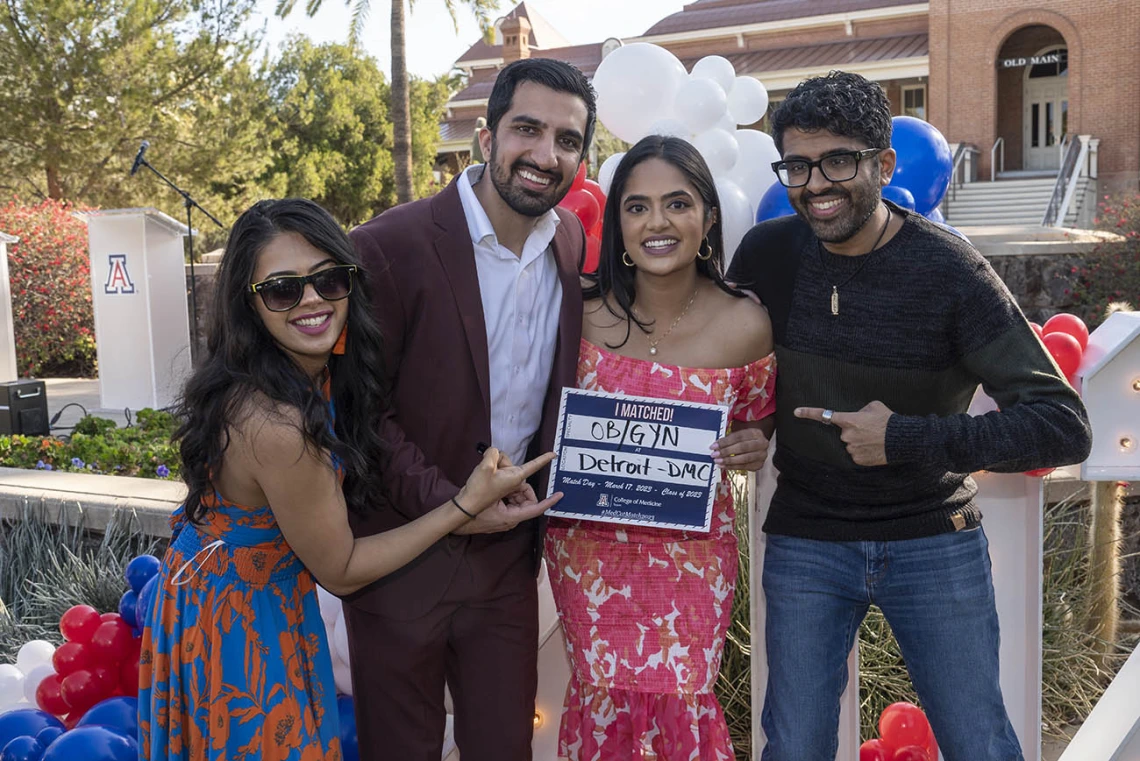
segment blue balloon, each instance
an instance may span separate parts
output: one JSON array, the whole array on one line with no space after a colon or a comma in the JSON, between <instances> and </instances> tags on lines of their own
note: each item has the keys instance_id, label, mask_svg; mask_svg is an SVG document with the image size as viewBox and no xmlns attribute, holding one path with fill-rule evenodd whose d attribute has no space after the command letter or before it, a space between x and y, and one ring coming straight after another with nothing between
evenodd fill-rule
<instances>
[{"instance_id":1,"label":"blue balloon","mask_svg":"<svg viewBox=\"0 0 1140 761\"><path fill-rule=\"evenodd\" d=\"M337 704L339 723L339 734L341 742L343 761L359 761L359 754L358 739L355 719L353 697L346 695L339 695L337 699Z\"/></svg>"},{"instance_id":2,"label":"blue balloon","mask_svg":"<svg viewBox=\"0 0 1140 761\"><path fill-rule=\"evenodd\" d=\"M39 732L36 736L36 740L45 748L51 745L64 731L64 729L55 727L47 727Z\"/></svg>"},{"instance_id":3,"label":"blue balloon","mask_svg":"<svg viewBox=\"0 0 1140 761\"><path fill-rule=\"evenodd\" d=\"M915 211L915 200L913 195L910 191L903 187L891 184L882 188L882 197L894 203L900 207L911 211Z\"/></svg>"},{"instance_id":4,"label":"blue balloon","mask_svg":"<svg viewBox=\"0 0 1140 761\"><path fill-rule=\"evenodd\" d=\"M0 761L41 761L45 748L33 737L24 735L13 739L0 750Z\"/></svg>"},{"instance_id":5,"label":"blue balloon","mask_svg":"<svg viewBox=\"0 0 1140 761\"><path fill-rule=\"evenodd\" d=\"M946 140L937 129L925 121L910 116L895 116L893 120L893 131L891 145L897 155L897 161L891 184L909 190L915 199L915 212L925 215L938 206L948 187L953 165L953 158Z\"/></svg>"},{"instance_id":6,"label":"blue balloon","mask_svg":"<svg viewBox=\"0 0 1140 761\"><path fill-rule=\"evenodd\" d=\"M37 709L19 709L0 715L0 748L4 747L14 738L27 735L34 737L42 730L48 727L56 727L62 730L64 726L62 722L50 714Z\"/></svg>"},{"instance_id":7,"label":"blue balloon","mask_svg":"<svg viewBox=\"0 0 1140 761\"><path fill-rule=\"evenodd\" d=\"M75 727L90 726L102 726L130 739L137 738L139 729L138 714L138 702L136 698L130 697L114 697L103 700L87 711L77 723Z\"/></svg>"},{"instance_id":8,"label":"blue balloon","mask_svg":"<svg viewBox=\"0 0 1140 761\"><path fill-rule=\"evenodd\" d=\"M157 591L159 578L156 574L147 581L138 595L135 619L138 628L144 628L149 620L150 611L153 606Z\"/></svg>"},{"instance_id":9,"label":"blue balloon","mask_svg":"<svg viewBox=\"0 0 1140 761\"><path fill-rule=\"evenodd\" d=\"M945 225L945 220L944 216L938 207L936 207L924 215L928 219L941 225Z\"/></svg>"},{"instance_id":10,"label":"blue balloon","mask_svg":"<svg viewBox=\"0 0 1140 761\"><path fill-rule=\"evenodd\" d=\"M125 571L125 579L136 594L140 593L145 584L159 572L160 562L154 555L140 555L131 560Z\"/></svg>"},{"instance_id":11,"label":"blue balloon","mask_svg":"<svg viewBox=\"0 0 1140 761\"><path fill-rule=\"evenodd\" d=\"M763 196L757 208L756 219L757 223L770 219L794 214L796 213L789 200L785 188L778 181L770 186Z\"/></svg>"},{"instance_id":12,"label":"blue balloon","mask_svg":"<svg viewBox=\"0 0 1140 761\"><path fill-rule=\"evenodd\" d=\"M132 629L137 628L136 616L138 600L138 594L133 590L129 590L121 597L118 610L121 617Z\"/></svg>"},{"instance_id":13,"label":"blue balloon","mask_svg":"<svg viewBox=\"0 0 1140 761\"><path fill-rule=\"evenodd\" d=\"M60 736L44 753L41 761L138 761L139 753L136 740L124 737L106 728L98 726L88 726L74 728Z\"/></svg>"}]
</instances>

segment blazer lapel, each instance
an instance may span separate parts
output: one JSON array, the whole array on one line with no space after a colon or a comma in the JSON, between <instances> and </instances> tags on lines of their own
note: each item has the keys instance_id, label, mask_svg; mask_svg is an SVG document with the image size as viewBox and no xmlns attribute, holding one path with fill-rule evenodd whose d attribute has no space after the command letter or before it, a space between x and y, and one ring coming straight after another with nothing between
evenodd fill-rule
<instances>
[{"instance_id":1,"label":"blazer lapel","mask_svg":"<svg viewBox=\"0 0 1140 761\"><path fill-rule=\"evenodd\" d=\"M490 416L489 363L486 327L473 248L457 186L458 176L448 187L435 196L432 202L433 219L437 228L437 234L433 241L437 255L445 271L460 314L467 343L478 381L486 415Z\"/></svg>"}]
</instances>

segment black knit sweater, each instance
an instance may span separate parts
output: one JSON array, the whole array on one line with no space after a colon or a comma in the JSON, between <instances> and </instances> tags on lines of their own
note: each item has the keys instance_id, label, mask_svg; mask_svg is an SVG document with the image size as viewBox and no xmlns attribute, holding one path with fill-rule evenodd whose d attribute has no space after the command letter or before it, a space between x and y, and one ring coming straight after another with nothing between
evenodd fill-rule
<instances>
[{"instance_id":1,"label":"black knit sweater","mask_svg":"<svg viewBox=\"0 0 1140 761\"><path fill-rule=\"evenodd\" d=\"M906 216L900 232L867 259L829 254L799 217L787 217L759 224L742 240L727 279L756 292L771 311L778 364L775 462L780 474L764 531L824 540L892 540L926 536L976 526L981 516L972 500L978 489L968 474L980 470L1014 472L1078 462L1087 457L1092 441L1084 407L1034 333L1003 283L976 249L928 220L892 205L892 212ZM838 428L792 416L799 405L854 412L876 399L893 410L886 433L887 466L857 467L846 451ZM965 414L979 383L1002 410L975 417ZM830 314L831 285L839 283L840 314Z\"/></svg>"}]
</instances>

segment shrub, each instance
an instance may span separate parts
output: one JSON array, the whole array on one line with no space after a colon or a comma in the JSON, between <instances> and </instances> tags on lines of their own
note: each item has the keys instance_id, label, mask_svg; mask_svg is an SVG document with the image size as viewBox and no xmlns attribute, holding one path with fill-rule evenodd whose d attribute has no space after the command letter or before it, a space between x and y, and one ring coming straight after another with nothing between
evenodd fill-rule
<instances>
[{"instance_id":1,"label":"shrub","mask_svg":"<svg viewBox=\"0 0 1140 761\"><path fill-rule=\"evenodd\" d=\"M91 377L95 374L95 347L89 260L86 225L72 214L79 209L64 202L49 199L32 206L13 201L0 209L0 231L19 238L19 242L9 246L8 252L18 372L25 376Z\"/></svg>"},{"instance_id":2,"label":"shrub","mask_svg":"<svg viewBox=\"0 0 1140 761\"><path fill-rule=\"evenodd\" d=\"M1083 265L1072 268L1074 311L1093 327L1104 321L1110 304L1124 302L1140 307L1140 194L1130 193L1115 197L1105 196L1098 206L1098 216L1093 220L1098 228L1116 233L1124 238L1123 242L1105 243L1098 246L1087 258Z\"/></svg>"}]
</instances>

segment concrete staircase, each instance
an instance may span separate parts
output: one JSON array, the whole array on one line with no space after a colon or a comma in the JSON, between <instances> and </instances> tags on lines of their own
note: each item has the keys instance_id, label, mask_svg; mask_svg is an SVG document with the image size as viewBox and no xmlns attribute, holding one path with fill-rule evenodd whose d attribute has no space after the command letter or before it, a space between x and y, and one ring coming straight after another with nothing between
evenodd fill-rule
<instances>
[{"instance_id":1,"label":"concrete staircase","mask_svg":"<svg viewBox=\"0 0 1140 761\"><path fill-rule=\"evenodd\" d=\"M990 226L1023 226L1040 225L1053 191L1057 177L1046 177L1007 179L999 179L994 182L972 182L958 188L954 199L949 192L943 204L943 211L948 223L956 228ZM1079 181L1063 227L1075 226L1089 180L1082 176Z\"/></svg>"}]
</instances>

